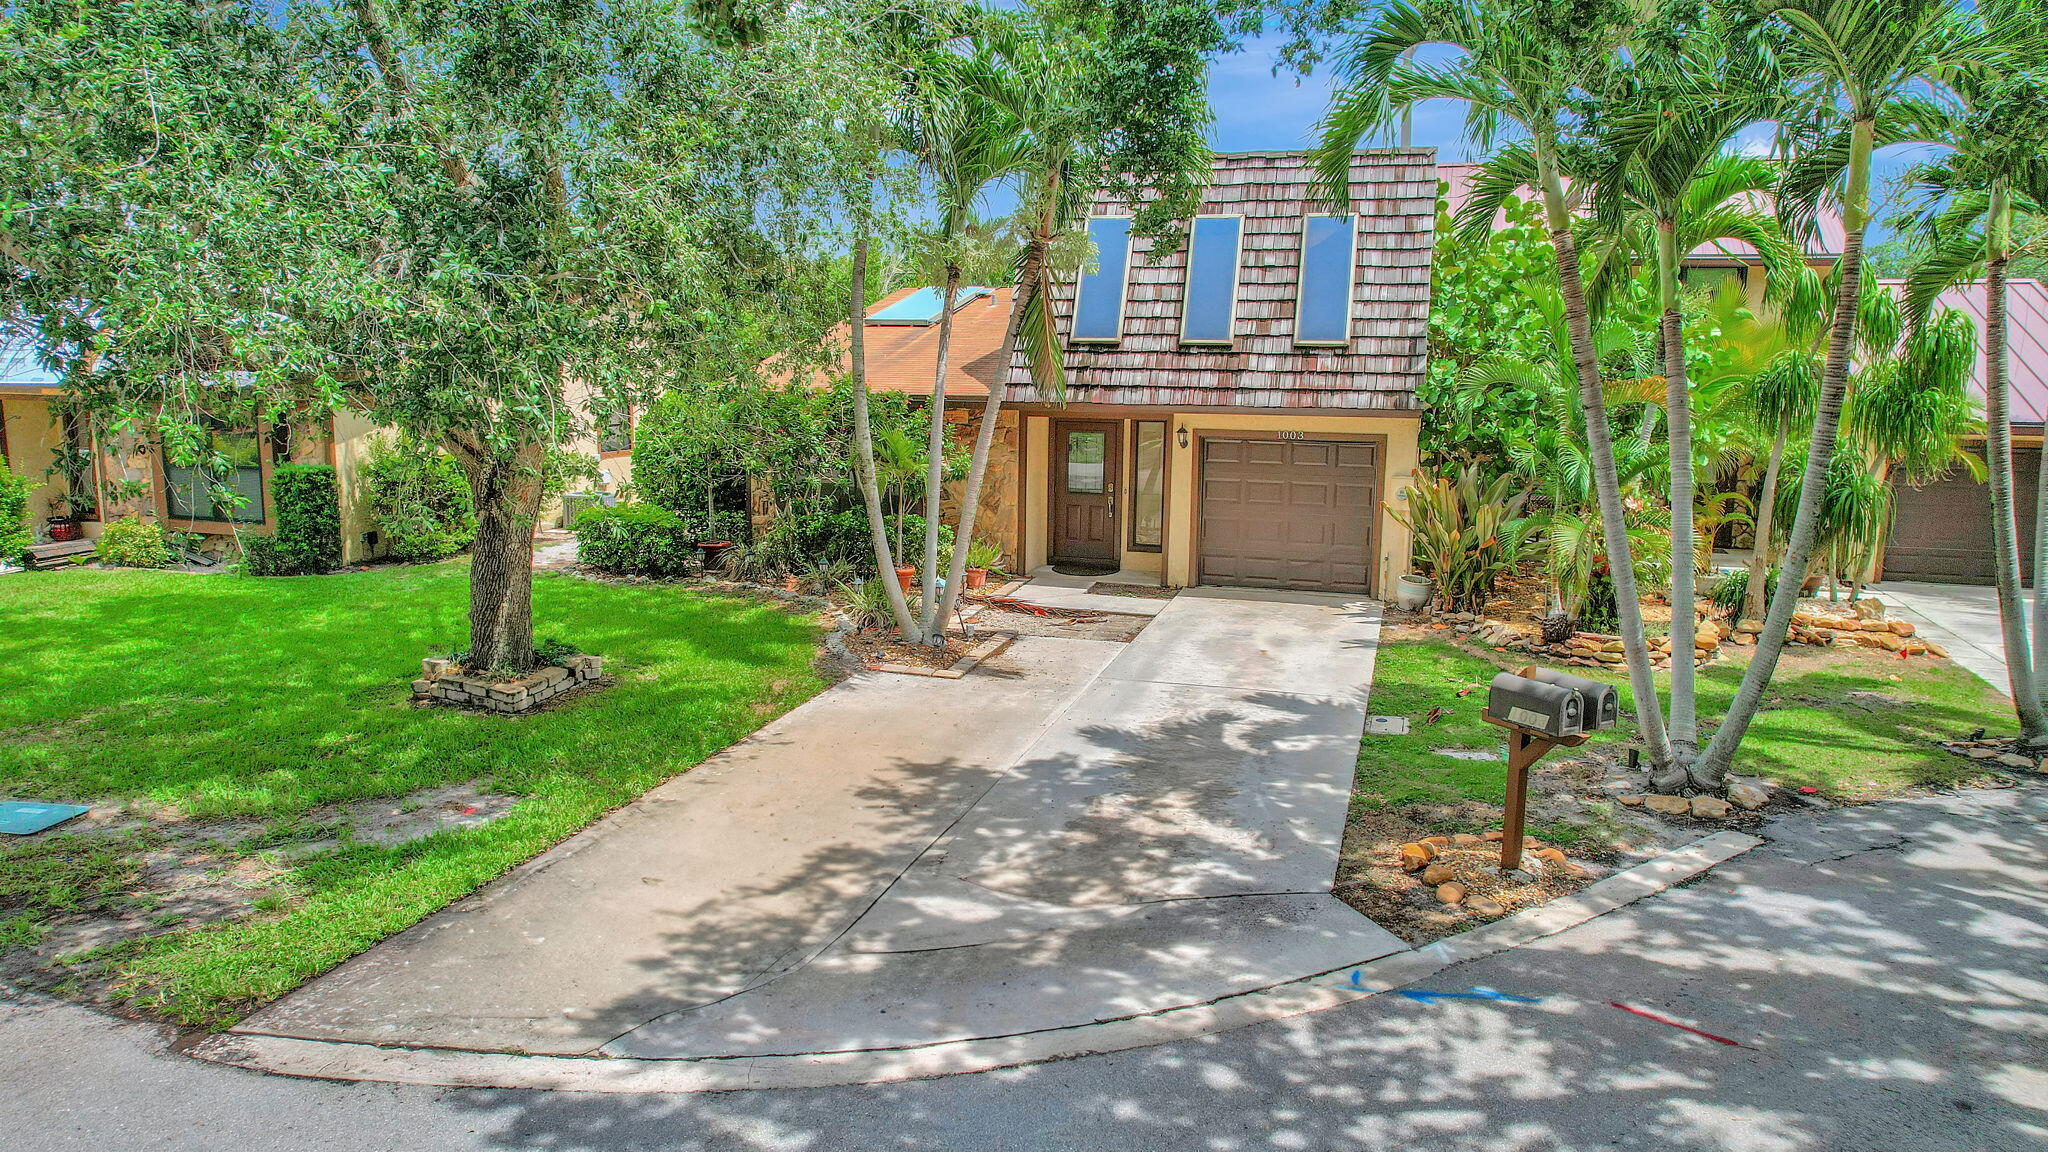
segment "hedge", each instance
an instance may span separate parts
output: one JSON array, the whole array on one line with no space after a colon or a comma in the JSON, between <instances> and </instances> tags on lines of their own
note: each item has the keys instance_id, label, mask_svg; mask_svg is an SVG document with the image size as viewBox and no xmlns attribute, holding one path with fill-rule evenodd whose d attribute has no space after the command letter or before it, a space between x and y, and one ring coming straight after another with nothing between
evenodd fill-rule
<instances>
[{"instance_id":1,"label":"hedge","mask_svg":"<svg viewBox=\"0 0 2048 1152\"><path fill-rule=\"evenodd\" d=\"M589 509L579 515L574 525L578 538L578 553L580 561L610 573L664 577L687 575L699 570L699 555L695 534L682 518L663 508L647 504L622 504Z\"/></svg>"},{"instance_id":2,"label":"hedge","mask_svg":"<svg viewBox=\"0 0 2048 1152\"><path fill-rule=\"evenodd\" d=\"M250 536L243 539L244 567L251 575L266 576L325 574L339 565L341 553L340 522L335 468L326 465L290 464L274 467L271 474L272 499L276 524L270 536Z\"/></svg>"}]
</instances>

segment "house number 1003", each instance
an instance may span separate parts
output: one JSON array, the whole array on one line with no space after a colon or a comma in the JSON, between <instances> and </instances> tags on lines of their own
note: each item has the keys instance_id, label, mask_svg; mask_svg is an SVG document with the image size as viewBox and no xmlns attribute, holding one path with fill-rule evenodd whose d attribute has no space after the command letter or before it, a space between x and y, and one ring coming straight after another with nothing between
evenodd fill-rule
<instances>
[{"instance_id":1,"label":"house number 1003","mask_svg":"<svg viewBox=\"0 0 2048 1152\"><path fill-rule=\"evenodd\" d=\"M1278 439L1285 440L1300 440L1304 438L1304 433L1300 431L1289 431L1283 430L1276 433Z\"/></svg>"}]
</instances>

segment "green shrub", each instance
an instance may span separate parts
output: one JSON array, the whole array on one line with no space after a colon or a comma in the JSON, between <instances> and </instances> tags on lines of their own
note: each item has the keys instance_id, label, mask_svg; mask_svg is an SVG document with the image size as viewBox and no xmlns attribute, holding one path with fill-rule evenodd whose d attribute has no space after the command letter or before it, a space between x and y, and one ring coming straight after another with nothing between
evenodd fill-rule
<instances>
[{"instance_id":1,"label":"green shrub","mask_svg":"<svg viewBox=\"0 0 2048 1152\"><path fill-rule=\"evenodd\" d=\"M403 433L394 441L375 440L357 471L369 515L395 558L413 561L435 561L451 556L468 546L476 531L476 517L469 485L454 460L442 450Z\"/></svg>"},{"instance_id":2,"label":"green shrub","mask_svg":"<svg viewBox=\"0 0 2048 1152\"><path fill-rule=\"evenodd\" d=\"M1732 571L1722 575L1716 580L1709 598L1715 608L1732 616L1740 611L1746 595L1748 576L1747 571Z\"/></svg>"},{"instance_id":3,"label":"green shrub","mask_svg":"<svg viewBox=\"0 0 2048 1152\"><path fill-rule=\"evenodd\" d=\"M1513 478L1505 475L1487 481L1476 465L1468 465L1455 477L1417 468L1408 492L1407 511L1394 510L1394 517L1412 530L1414 551L1434 583L1436 604L1447 610L1483 611L1498 579L1514 569L1534 526L1530 520L1520 515L1527 495L1512 491Z\"/></svg>"},{"instance_id":4,"label":"green shrub","mask_svg":"<svg viewBox=\"0 0 2048 1152\"><path fill-rule=\"evenodd\" d=\"M273 468L271 478L275 528L269 536L248 535L242 541L244 571L259 576L286 576L320 574L333 570L340 562L340 522L335 469L326 465L288 464Z\"/></svg>"},{"instance_id":5,"label":"green shrub","mask_svg":"<svg viewBox=\"0 0 2048 1152\"><path fill-rule=\"evenodd\" d=\"M811 571L829 565L845 565L861 576L872 575L876 566L865 510L855 506L822 516L783 515L754 548L758 557L777 571L792 572ZM915 565L921 561L924 519L915 513L904 516L904 535L911 556L898 560ZM939 536L941 559L949 556L954 534L951 526L941 524Z\"/></svg>"},{"instance_id":6,"label":"green shrub","mask_svg":"<svg viewBox=\"0 0 2048 1152\"><path fill-rule=\"evenodd\" d=\"M13 562L23 559L34 538L28 526L28 495L32 488L28 480L15 474L0 461L0 562Z\"/></svg>"},{"instance_id":7,"label":"green shrub","mask_svg":"<svg viewBox=\"0 0 2048 1152\"><path fill-rule=\"evenodd\" d=\"M622 504L607 508L602 507L586 510L575 520L579 560L601 570L621 574L669 577L691 574L698 569L699 559L696 538L689 525L673 512L648 504Z\"/></svg>"},{"instance_id":8,"label":"green shrub","mask_svg":"<svg viewBox=\"0 0 2048 1152\"><path fill-rule=\"evenodd\" d=\"M97 559L102 563L118 566L138 568L161 568L171 563L173 558L160 525L131 516L106 524L95 545Z\"/></svg>"}]
</instances>

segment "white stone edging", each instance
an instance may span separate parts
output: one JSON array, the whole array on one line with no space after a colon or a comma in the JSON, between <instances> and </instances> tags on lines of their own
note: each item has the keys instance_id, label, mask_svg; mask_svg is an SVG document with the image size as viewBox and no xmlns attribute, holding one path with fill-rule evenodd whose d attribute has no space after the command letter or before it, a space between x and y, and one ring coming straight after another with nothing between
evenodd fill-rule
<instances>
[{"instance_id":1,"label":"white stone edging","mask_svg":"<svg viewBox=\"0 0 2048 1152\"><path fill-rule=\"evenodd\" d=\"M1006 1036L950 1041L916 1047L771 1056L674 1058L670 1059L534 1055L303 1039L273 1035L225 1033L204 1037L183 1050L195 1058L261 1071L313 1079L609 1093L668 1093L835 1086L937 1077L1143 1047L1337 1007L1412 983L1455 965L1530 943L1667 889L1763 843L1757 836L1719 832L1592 884L1579 892L1426 946L1204 1003L1131 1017Z\"/></svg>"}]
</instances>

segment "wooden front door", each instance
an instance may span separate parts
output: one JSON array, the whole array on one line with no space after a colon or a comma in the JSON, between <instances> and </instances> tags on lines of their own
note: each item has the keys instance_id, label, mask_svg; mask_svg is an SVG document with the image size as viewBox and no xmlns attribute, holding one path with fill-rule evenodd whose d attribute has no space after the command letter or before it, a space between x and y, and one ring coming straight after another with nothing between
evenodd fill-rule
<instances>
[{"instance_id":1,"label":"wooden front door","mask_svg":"<svg viewBox=\"0 0 2048 1152\"><path fill-rule=\"evenodd\" d=\"M1058 421L1053 424L1052 478L1052 561L1113 565L1119 560L1116 483L1120 475L1120 423L1112 421Z\"/></svg>"}]
</instances>

